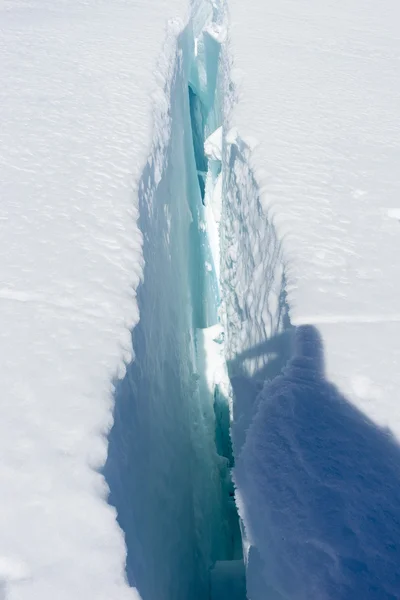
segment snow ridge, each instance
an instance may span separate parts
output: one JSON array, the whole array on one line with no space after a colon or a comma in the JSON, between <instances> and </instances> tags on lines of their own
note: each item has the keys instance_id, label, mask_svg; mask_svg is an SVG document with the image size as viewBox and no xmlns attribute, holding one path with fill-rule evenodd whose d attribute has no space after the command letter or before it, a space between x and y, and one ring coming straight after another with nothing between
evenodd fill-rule
<instances>
[{"instance_id":1,"label":"snow ridge","mask_svg":"<svg viewBox=\"0 0 400 600\"><path fill-rule=\"evenodd\" d=\"M378 428L348 401L325 377L322 339L316 327L309 325L296 328L293 357L282 374L264 387L257 400L257 413L247 433L246 440L235 469L235 481L238 487L242 513L253 548L262 560L258 575L264 582L256 587L253 579L249 584L252 598L265 598L267 592L275 599L306 600L310 598L351 600L356 597L374 600L398 598L399 583L400 493L400 452L397 442L388 430Z\"/></svg>"},{"instance_id":2,"label":"snow ridge","mask_svg":"<svg viewBox=\"0 0 400 600\"><path fill-rule=\"evenodd\" d=\"M252 600L353 599L378 600L399 598L400 505L398 369L399 357L395 284L399 263L394 258L398 242L394 148L398 148L398 86L396 78L399 45L392 26L399 7L390 0L384 14L364 9L359 1L330 9L319 3L293 2L256 3L251 11L240 0L232 0L233 20L241 25L231 31L230 46L236 68L229 71L238 89L226 85L227 133L223 147L223 192L221 242L221 280L228 365L233 392L233 430L235 492L243 527L248 597ZM361 47L363 52L337 52L340 47ZM258 60L267 51L268 57L260 68ZM257 135L259 140L245 137L245 133Z\"/></svg>"}]
</instances>

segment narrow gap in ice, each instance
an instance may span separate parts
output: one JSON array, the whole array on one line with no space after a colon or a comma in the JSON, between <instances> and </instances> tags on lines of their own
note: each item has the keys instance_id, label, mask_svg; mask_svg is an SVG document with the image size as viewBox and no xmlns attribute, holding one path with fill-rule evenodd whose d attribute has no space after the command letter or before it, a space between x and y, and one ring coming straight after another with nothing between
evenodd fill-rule
<instances>
[{"instance_id":1,"label":"narrow gap in ice","mask_svg":"<svg viewBox=\"0 0 400 600\"><path fill-rule=\"evenodd\" d=\"M211 571L210 592L212 600L244 600L246 596L246 588L241 535L231 473L234 466L234 462L230 431L231 410L229 406L227 386L229 386L224 353L224 334L217 313L220 302L219 291L219 219L215 212L215 195L221 195L219 183L221 168L222 128L219 127L207 137L206 133L208 122L212 121L214 126L219 119L218 115L213 114L213 105L208 110L189 84L189 98L193 149L203 207L200 207L202 228L204 235L203 248L207 252L206 271L213 283L211 300L216 316L214 323L209 322L207 327L198 329L197 334L198 346L203 355L201 374L209 391L212 395L215 419L215 445L219 458L224 510L227 527L227 545L224 552L217 559ZM207 113L211 113L209 120Z\"/></svg>"},{"instance_id":2,"label":"narrow gap in ice","mask_svg":"<svg viewBox=\"0 0 400 600\"><path fill-rule=\"evenodd\" d=\"M194 153L201 196L204 205L205 187L205 180L207 173L207 159L204 150L204 113L201 101L197 96L189 85L188 89L189 95L190 114L191 120L193 140Z\"/></svg>"},{"instance_id":3,"label":"narrow gap in ice","mask_svg":"<svg viewBox=\"0 0 400 600\"><path fill-rule=\"evenodd\" d=\"M143 235L144 279L137 292L140 320L133 332L134 361L128 365L125 379L116 383L114 424L109 436L109 450L105 474L110 490L110 503L116 508L119 525L124 532L127 550L126 572L129 584L137 588L143 600L244 600L246 596L242 544L231 476L233 457L230 439L229 385L224 356L223 332L219 320L219 221L221 209L221 161L215 148L221 133L212 138L213 156L205 146L206 140L221 127L222 116L215 104L220 42L203 27L195 41L191 24L179 35L177 58L167 101L170 109L159 116L158 124L170 133L164 148L156 144L142 175L139 187L139 225Z\"/></svg>"}]
</instances>

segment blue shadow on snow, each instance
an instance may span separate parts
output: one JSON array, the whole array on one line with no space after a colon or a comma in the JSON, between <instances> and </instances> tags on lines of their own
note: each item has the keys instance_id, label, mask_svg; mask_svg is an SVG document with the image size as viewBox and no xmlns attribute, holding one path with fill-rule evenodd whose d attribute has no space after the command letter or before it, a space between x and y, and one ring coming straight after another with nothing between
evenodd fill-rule
<instances>
[{"instance_id":1,"label":"blue shadow on snow","mask_svg":"<svg viewBox=\"0 0 400 600\"><path fill-rule=\"evenodd\" d=\"M241 449L235 468L235 479L247 517L246 527L253 546L250 551L249 570L254 568L258 578L248 576L248 594L256 600L267 597L276 600L394 600L400 598L400 449L392 434L386 429L378 427L344 397L337 388L325 379L323 346L319 331L314 326L302 326L283 334L294 339L293 357L279 376L260 390L258 373L251 381L240 375L232 379L233 387L242 399L246 396L253 407L252 420L239 445ZM272 347L288 350L281 338L267 342Z\"/></svg>"}]
</instances>

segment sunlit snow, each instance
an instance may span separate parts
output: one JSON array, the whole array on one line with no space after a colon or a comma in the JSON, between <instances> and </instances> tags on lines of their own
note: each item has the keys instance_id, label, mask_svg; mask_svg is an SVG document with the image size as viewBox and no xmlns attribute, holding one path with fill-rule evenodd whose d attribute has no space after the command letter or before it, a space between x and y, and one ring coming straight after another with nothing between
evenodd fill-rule
<instances>
[{"instance_id":1,"label":"sunlit snow","mask_svg":"<svg viewBox=\"0 0 400 600\"><path fill-rule=\"evenodd\" d=\"M2 417L0 424L0 600L397 600L400 596L400 440L399 253L400 248L399 9L395 0L322 3L315 0L260 0L251 4L238 0L160 0L154 2L115 0L4 0L0 5L1 38L0 139L0 194Z\"/></svg>"}]
</instances>

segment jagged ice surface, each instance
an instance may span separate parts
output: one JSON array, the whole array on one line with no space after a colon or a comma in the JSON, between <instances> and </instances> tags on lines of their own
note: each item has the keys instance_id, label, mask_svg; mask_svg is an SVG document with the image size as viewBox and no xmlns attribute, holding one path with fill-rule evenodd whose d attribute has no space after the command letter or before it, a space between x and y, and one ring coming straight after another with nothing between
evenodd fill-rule
<instances>
[{"instance_id":1,"label":"jagged ice surface","mask_svg":"<svg viewBox=\"0 0 400 600\"><path fill-rule=\"evenodd\" d=\"M111 491L110 501L117 507L119 522L124 531L127 545L127 572L130 583L137 587L143 599L166 600L202 599L209 597L210 571L216 560L231 559L234 550L229 530L230 510L225 456L218 455L215 441L214 392L213 365L208 365L207 345L218 345L206 335L217 323L218 292L212 249L208 241L204 200L211 192L204 142L208 129L214 127L220 117L216 99L215 74L204 71L205 80L200 81L198 74L203 64L202 52L219 51L219 43L207 51L208 33L202 33L202 25L213 20L212 11L207 11L182 31L177 40L177 58L170 83L165 92L166 111L155 110L162 129L169 132L165 143L156 143L143 173L139 187L139 225L144 234L143 252L145 264L143 281L138 290L140 321L133 333L134 362L128 366L126 376L116 389L115 423L110 435L109 455L104 471ZM229 434L229 418L224 433Z\"/></svg>"}]
</instances>

